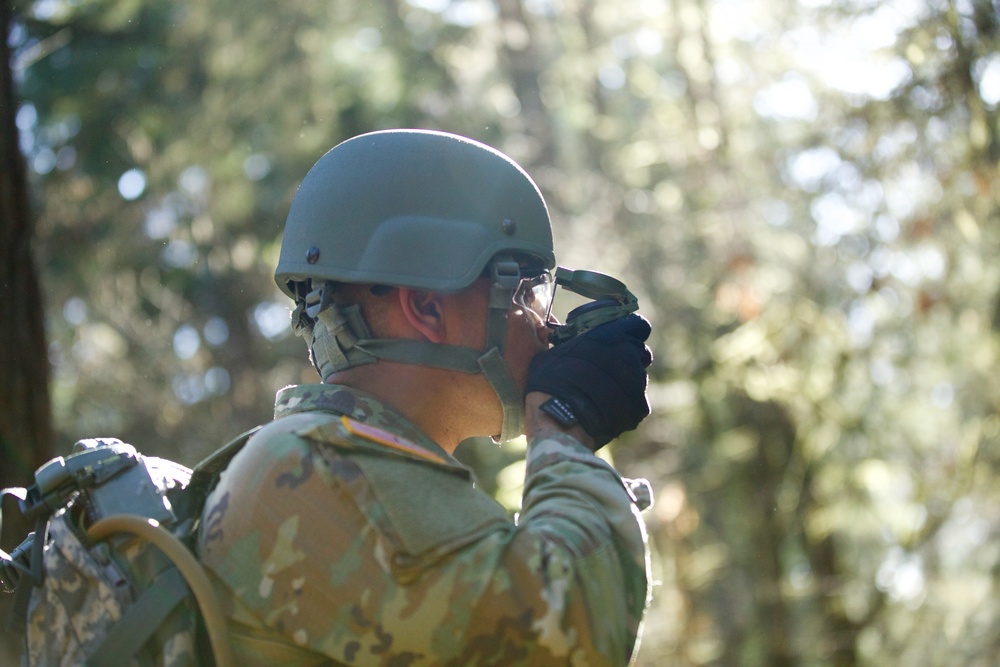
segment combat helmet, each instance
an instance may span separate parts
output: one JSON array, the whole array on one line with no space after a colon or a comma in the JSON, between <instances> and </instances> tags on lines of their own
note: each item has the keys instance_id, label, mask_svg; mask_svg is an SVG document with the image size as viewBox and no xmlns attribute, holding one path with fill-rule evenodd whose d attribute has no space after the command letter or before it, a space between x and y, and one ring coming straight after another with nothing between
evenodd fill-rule
<instances>
[{"instance_id":1,"label":"combat helmet","mask_svg":"<svg viewBox=\"0 0 1000 667\"><path fill-rule=\"evenodd\" d=\"M360 135L335 146L310 169L296 193L287 218L275 278L278 288L297 302L292 325L309 342L313 362L324 380L339 370L384 359L474 373L483 372L500 399L504 409L503 440L518 435L523 427L523 399L502 357L508 312L514 292L527 272L551 269L555 264L548 209L534 181L511 158L486 145L458 135L426 130L387 130ZM486 349L480 350L420 341L374 339L356 306L337 307L330 298L338 283L371 284L449 292L463 290L484 274L492 278Z\"/></svg>"}]
</instances>

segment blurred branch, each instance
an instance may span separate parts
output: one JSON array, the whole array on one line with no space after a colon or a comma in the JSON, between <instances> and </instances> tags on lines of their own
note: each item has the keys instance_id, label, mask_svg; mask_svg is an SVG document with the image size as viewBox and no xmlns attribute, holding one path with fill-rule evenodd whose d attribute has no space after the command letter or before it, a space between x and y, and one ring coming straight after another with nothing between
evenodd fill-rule
<instances>
[{"instance_id":1,"label":"blurred branch","mask_svg":"<svg viewBox=\"0 0 1000 667\"><path fill-rule=\"evenodd\" d=\"M72 38L72 31L68 28L63 28L48 37L37 42L25 49L13 59L12 68L15 72L21 72L46 57L68 45Z\"/></svg>"}]
</instances>

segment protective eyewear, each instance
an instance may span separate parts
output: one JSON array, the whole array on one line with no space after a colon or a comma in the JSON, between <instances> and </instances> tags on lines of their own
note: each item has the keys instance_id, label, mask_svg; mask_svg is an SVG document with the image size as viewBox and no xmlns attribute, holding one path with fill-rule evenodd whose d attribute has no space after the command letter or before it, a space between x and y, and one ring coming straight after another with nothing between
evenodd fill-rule
<instances>
[{"instance_id":1,"label":"protective eyewear","mask_svg":"<svg viewBox=\"0 0 1000 667\"><path fill-rule=\"evenodd\" d=\"M597 272L557 267L554 277L545 270L534 276L522 277L513 295L514 303L532 313L544 324L552 330L548 340L553 344L560 344L601 324L624 316L638 309L637 299L622 282L610 276ZM573 308L565 315L565 324L553 317L552 310L557 285L583 298L588 302Z\"/></svg>"},{"instance_id":2,"label":"protective eyewear","mask_svg":"<svg viewBox=\"0 0 1000 667\"><path fill-rule=\"evenodd\" d=\"M555 283L551 273L543 270L540 274L529 277L522 277L512 297L513 303L535 315L541 323L548 324L550 317L555 288Z\"/></svg>"}]
</instances>

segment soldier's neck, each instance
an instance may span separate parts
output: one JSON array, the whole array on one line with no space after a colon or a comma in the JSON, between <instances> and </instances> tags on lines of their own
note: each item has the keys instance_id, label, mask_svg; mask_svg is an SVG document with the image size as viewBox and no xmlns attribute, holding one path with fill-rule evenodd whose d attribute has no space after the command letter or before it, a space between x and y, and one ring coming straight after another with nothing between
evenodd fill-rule
<instances>
[{"instance_id":1,"label":"soldier's neck","mask_svg":"<svg viewBox=\"0 0 1000 667\"><path fill-rule=\"evenodd\" d=\"M440 369L380 360L376 363L357 367L336 373L329 379L329 383L346 385L369 393L411 421L448 453L453 453L461 441L474 436L490 436L492 431L498 432L502 414L499 403L483 376L466 374Z\"/></svg>"}]
</instances>

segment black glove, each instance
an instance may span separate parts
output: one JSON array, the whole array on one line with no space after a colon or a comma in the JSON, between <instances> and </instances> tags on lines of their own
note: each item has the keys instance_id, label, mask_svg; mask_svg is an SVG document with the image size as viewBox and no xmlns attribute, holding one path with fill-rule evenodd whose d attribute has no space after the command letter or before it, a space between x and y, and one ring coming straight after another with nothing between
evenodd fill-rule
<instances>
[{"instance_id":1,"label":"black glove","mask_svg":"<svg viewBox=\"0 0 1000 667\"><path fill-rule=\"evenodd\" d=\"M648 382L646 370L652 360L651 349L644 344L651 332L650 322L635 313L599 326L566 342L537 354L530 363L525 392L539 391L552 395L568 405L581 426L595 441L598 449L623 432L635 429L650 411L645 392Z\"/></svg>"}]
</instances>

